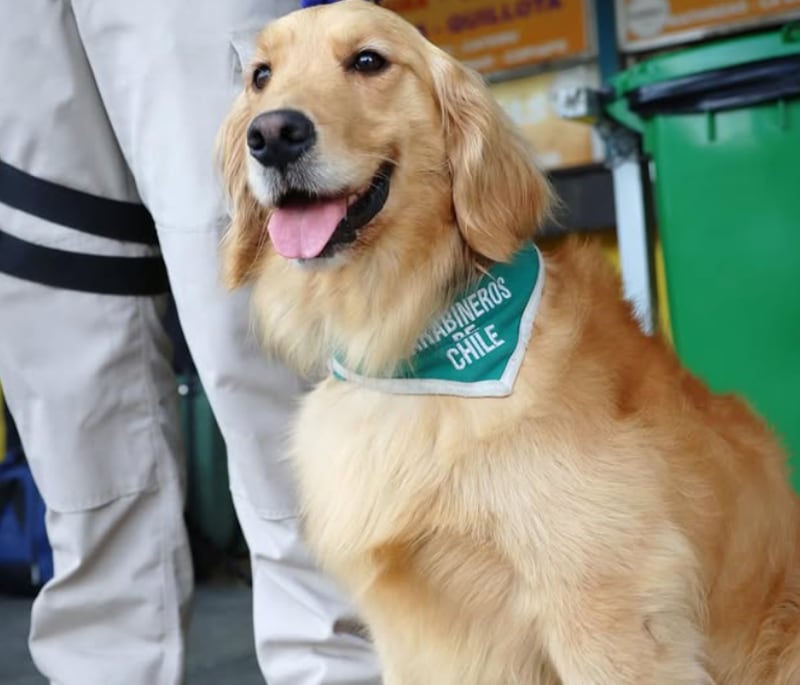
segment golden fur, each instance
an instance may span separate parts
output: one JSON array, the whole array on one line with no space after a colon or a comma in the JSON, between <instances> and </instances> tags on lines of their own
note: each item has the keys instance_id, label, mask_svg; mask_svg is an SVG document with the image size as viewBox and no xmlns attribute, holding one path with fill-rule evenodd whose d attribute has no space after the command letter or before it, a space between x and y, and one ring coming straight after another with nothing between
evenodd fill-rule
<instances>
[{"instance_id":1,"label":"golden fur","mask_svg":"<svg viewBox=\"0 0 800 685\"><path fill-rule=\"evenodd\" d=\"M714 396L684 369L661 341L643 335L620 297L617 279L594 248L571 241L545 252L546 284L530 345L512 395L483 399L385 394L329 377L304 398L292 439L308 538L321 561L350 590L374 637L389 685L773 685L800 684L800 536L797 499L787 483L784 455L763 423L738 398ZM234 215L225 246L226 275L232 287L253 280L255 309L268 346L302 371L320 368L337 349L351 366L379 373L409 355L415 341L456 290L491 260L508 260L548 212L548 185L529 161L530 153L475 75L469 73L395 15L361 0L346 1L292 14L267 27L259 39L255 61L271 64L273 77L263 92L246 87L223 126L219 148ZM354 191L367 185L382 159L397 161L387 204L346 255L325 268L291 263L274 252L264 230L269 211L257 198L244 140L247 123L258 113L286 106L304 111L317 125L319 155ZM365 47L381 51L392 63L386 72L368 77L341 68L348 56Z\"/></svg>"}]
</instances>

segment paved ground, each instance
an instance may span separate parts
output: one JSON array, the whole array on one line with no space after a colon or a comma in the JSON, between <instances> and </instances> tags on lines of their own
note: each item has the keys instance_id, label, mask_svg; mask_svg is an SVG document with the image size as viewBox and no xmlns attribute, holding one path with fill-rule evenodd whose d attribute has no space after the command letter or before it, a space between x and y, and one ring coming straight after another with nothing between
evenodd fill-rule
<instances>
[{"instance_id":1,"label":"paved ground","mask_svg":"<svg viewBox=\"0 0 800 685\"><path fill-rule=\"evenodd\" d=\"M187 672L187 685L265 685L259 673L252 645L251 606L250 590L244 584L231 581L217 581L198 586L193 623L189 642ZM0 685L46 685L46 681L35 671L27 651L26 640L29 623L30 600L0 595Z\"/></svg>"}]
</instances>

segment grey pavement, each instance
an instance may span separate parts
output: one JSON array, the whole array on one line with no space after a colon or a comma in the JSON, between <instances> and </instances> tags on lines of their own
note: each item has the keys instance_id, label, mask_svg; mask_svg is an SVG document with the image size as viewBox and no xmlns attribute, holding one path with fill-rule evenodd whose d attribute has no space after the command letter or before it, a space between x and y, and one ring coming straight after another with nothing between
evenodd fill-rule
<instances>
[{"instance_id":1,"label":"grey pavement","mask_svg":"<svg viewBox=\"0 0 800 685\"><path fill-rule=\"evenodd\" d=\"M197 588L195 606L188 648L186 685L265 685L258 670L254 652L251 613L251 591L241 582L217 580L201 584ZM0 595L0 685L46 685L47 681L36 672L26 646L31 600Z\"/></svg>"}]
</instances>

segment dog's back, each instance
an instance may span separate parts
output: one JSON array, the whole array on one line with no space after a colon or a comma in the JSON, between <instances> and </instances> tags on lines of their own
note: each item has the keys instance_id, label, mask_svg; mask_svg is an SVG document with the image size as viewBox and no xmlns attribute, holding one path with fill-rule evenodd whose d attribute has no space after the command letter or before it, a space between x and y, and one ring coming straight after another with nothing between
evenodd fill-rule
<instances>
[{"instance_id":1,"label":"dog's back","mask_svg":"<svg viewBox=\"0 0 800 685\"><path fill-rule=\"evenodd\" d=\"M551 314L573 330L572 343L561 350L572 360L560 385L576 417L598 414L597 403L605 404L606 419L646 441L655 458L661 460L670 517L692 542L699 563L707 625L709 669L719 683L793 685L800 683L800 501L788 484L786 456L769 428L738 396L716 395L684 368L663 341L641 335L628 307L618 299L619 285L598 251L574 241L550 255L562 302L555 302ZM591 378L591 389L582 397L581 387Z\"/></svg>"}]
</instances>

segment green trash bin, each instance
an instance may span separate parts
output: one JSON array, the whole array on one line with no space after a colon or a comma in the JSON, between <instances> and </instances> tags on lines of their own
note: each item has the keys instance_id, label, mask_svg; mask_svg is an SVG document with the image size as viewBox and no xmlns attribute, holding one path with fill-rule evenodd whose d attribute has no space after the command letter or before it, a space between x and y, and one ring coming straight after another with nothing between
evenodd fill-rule
<instances>
[{"instance_id":1,"label":"green trash bin","mask_svg":"<svg viewBox=\"0 0 800 685\"><path fill-rule=\"evenodd\" d=\"M655 207L664 254L672 331L677 351L685 363L716 390L739 392L768 420L784 442L794 462L793 480L800 489L800 24L778 30L714 42L654 57L618 75L613 81L614 99L607 104L608 115L642 135L643 148L653 161Z\"/></svg>"}]
</instances>

